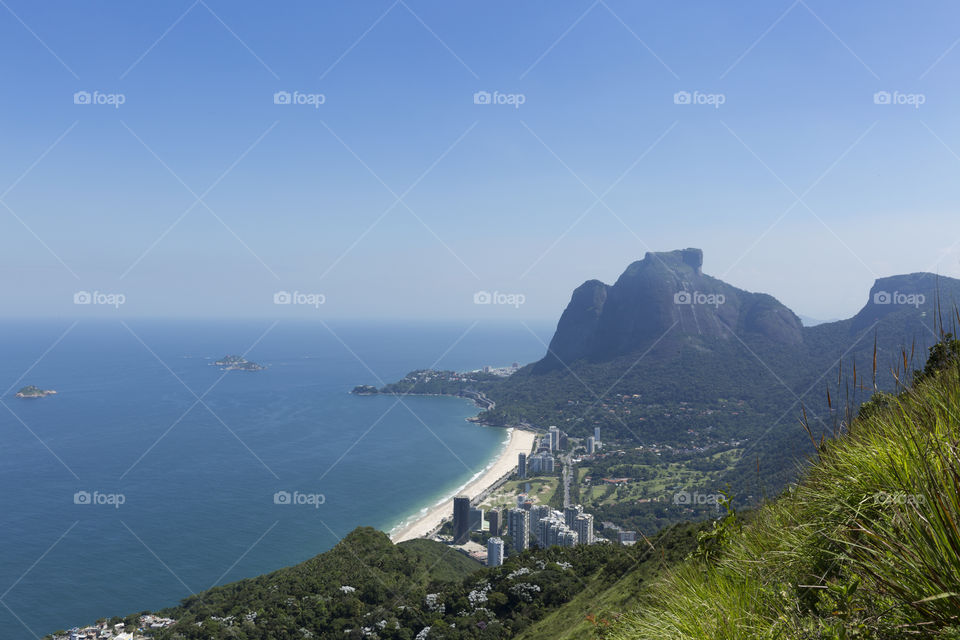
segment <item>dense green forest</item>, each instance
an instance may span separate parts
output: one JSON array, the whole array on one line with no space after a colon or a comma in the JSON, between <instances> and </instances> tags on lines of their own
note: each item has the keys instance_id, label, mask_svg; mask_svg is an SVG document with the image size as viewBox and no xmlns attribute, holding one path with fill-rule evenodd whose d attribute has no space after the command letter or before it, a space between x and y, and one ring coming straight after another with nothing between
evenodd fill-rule
<instances>
[{"instance_id":1,"label":"dense green forest","mask_svg":"<svg viewBox=\"0 0 960 640\"><path fill-rule=\"evenodd\" d=\"M342 638L412 639L416 638L483 639L510 638L526 632L530 638L553 638L557 611L589 590L598 598L609 590L634 593L670 565L679 561L695 549L699 525L682 525L667 530L655 538L632 547L607 544L527 551L507 558L502 567L486 568L446 544L420 539L394 545L385 534L369 528L357 528L332 549L298 565L215 588L190 596L179 606L158 613L179 620L174 626L150 633L158 640L215 639ZM586 633L591 625L586 616L605 619L612 615L598 600L578 601L575 617L563 626L577 625ZM111 620L136 625L139 614ZM541 622L547 626L542 636L536 629Z\"/></svg>"}]
</instances>

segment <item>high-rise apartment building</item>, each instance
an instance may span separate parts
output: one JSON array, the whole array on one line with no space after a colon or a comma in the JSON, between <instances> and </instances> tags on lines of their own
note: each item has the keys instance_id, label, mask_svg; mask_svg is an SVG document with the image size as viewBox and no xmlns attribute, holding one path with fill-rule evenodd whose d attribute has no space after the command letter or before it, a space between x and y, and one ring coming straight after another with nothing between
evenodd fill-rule
<instances>
[{"instance_id":1,"label":"high-rise apartment building","mask_svg":"<svg viewBox=\"0 0 960 640\"><path fill-rule=\"evenodd\" d=\"M523 509L511 509L508 513L508 533L512 537L514 548L518 550L526 550L529 546L529 512Z\"/></svg>"},{"instance_id":2,"label":"high-rise apartment building","mask_svg":"<svg viewBox=\"0 0 960 640\"><path fill-rule=\"evenodd\" d=\"M471 509L470 500L467 496L461 495L454 498L453 521L454 537L453 544L463 544L469 540L470 528L470 513Z\"/></svg>"},{"instance_id":3,"label":"high-rise apartment building","mask_svg":"<svg viewBox=\"0 0 960 640\"><path fill-rule=\"evenodd\" d=\"M502 539L498 537L490 537L487 542L487 566L490 567L500 566L503 562L504 550L504 543Z\"/></svg>"}]
</instances>

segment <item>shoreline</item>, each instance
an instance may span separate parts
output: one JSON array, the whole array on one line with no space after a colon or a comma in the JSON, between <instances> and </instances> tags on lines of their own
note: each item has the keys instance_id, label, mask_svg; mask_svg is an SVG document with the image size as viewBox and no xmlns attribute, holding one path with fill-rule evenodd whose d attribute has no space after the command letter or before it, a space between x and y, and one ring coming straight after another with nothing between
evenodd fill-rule
<instances>
[{"instance_id":1,"label":"shoreline","mask_svg":"<svg viewBox=\"0 0 960 640\"><path fill-rule=\"evenodd\" d=\"M395 397L449 397L460 398L472 403L475 406L483 410L489 410L495 408L496 403L488 398L481 392L477 392L473 395L454 394L444 393L409 393L383 392L378 390L373 392L360 392L352 391L352 395L362 396L366 397L380 395ZM465 419L466 421L485 426L504 428L514 428L512 426L490 423L480 419L479 415Z\"/></svg>"},{"instance_id":2,"label":"shoreline","mask_svg":"<svg viewBox=\"0 0 960 640\"><path fill-rule=\"evenodd\" d=\"M537 437L534 432L515 427L510 427L507 443L502 450L481 473L478 477L469 481L457 491L454 495L466 495L473 501L494 488L513 472L516 467L519 453L530 453ZM427 508L425 513L408 523L402 523L390 531L389 536L394 543L419 538L427 537L446 520L452 518L453 502L453 494L439 503Z\"/></svg>"}]
</instances>

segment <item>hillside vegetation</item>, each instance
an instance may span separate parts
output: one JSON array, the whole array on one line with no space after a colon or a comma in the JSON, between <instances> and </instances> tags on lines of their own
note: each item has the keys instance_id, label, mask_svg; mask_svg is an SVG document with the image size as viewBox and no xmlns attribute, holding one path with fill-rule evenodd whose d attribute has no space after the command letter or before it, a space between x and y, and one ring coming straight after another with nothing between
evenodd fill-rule
<instances>
[{"instance_id":1,"label":"hillside vegetation","mask_svg":"<svg viewBox=\"0 0 960 640\"><path fill-rule=\"evenodd\" d=\"M595 619L607 619L636 599L644 585L687 556L696 546L700 525L680 524L632 547L608 544L531 550L507 558L501 567L487 568L443 543L421 539L394 545L384 533L363 526L353 531L332 549L301 564L200 592L183 600L181 605L157 613L178 620L167 629L144 631L157 640L272 640L281 638L396 639L503 639L521 636L530 640L590 637ZM140 614L110 619L135 629Z\"/></svg>"},{"instance_id":2,"label":"hillside vegetation","mask_svg":"<svg viewBox=\"0 0 960 640\"><path fill-rule=\"evenodd\" d=\"M897 395L881 394L864 406L843 437L819 444L817 456L797 485L791 487L781 498L757 511L749 524L741 525L732 511L703 539L698 553L678 565L643 597L633 611L599 634L614 640L683 638L708 640L754 638L960 638L960 357L960 342L948 337L932 349L925 371L916 372L914 385Z\"/></svg>"}]
</instances>

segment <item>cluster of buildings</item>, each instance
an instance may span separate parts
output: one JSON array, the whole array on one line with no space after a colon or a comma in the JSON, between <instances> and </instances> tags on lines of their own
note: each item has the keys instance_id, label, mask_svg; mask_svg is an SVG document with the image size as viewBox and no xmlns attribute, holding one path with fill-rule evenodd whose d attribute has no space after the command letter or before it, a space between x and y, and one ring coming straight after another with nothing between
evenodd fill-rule
<instances>
[{"instance_id":1,"label":"cluster of buildings","mask_svg":"<svg viewBox=\"0 0 960 640\"><path fill-rule=\"evenodd\" d=\"M556 464L554 454L566 448L566 437L557 426L550 426L545 435L540 441L537 453L529 456L523 453L518 454L518 477L523 479L540 474L551 474L555 472ZM600 427L594 427L594 435L586 438L585 444L587 455L594 455L600 446Z\"/></svg>"},{"instance_id":2,"label":"cluster of buildings","mask_svg":"<svg viewBox=\"0 0 960 640\"><path fill-rule=\"evenodd\" d=\"M545 451L541 451L536 454L529 456L523 453L518 454L518 476L523 479L540 474L551 473L555 473L555 460L553 455Z\"/></svg>"},{"instance_id":3,"label":"cluster of buildings","mask_svg":"<svg viewBox=\"0 0 960 640\"><path fill-rule=\"evenodd\" d=\"M521 505L507 512L507 529L516 549L521 550L529 548L531 544L544 548L555 545L567 547L571 547L582 544L593 544L595 540L593 514L584 513L582 505L573 505L566 507L561 511L552 509L547 505L532 505L528 500Z\"/></svg>"},{"instance_id":4,"label":"cluster of buildings","mask_svg":"<svg viewBox=\"0 0 960 640\"><path fill-rule=\"evenodd\" d=\"M550 474L555 473L556 465L554 454L563 449L566 443L566 438L557 426L550 426L546 434L540 441L537 453L529 456L525 453L518 454L518 476L523 479L540 474Z\"/></svg>"},{"instance_id":5,"label":"cluster of buildings","mask_svg":"<svg viewBox=\"0 0 960 640\"><path fill-rule=\"evenodd\" d=\"M520 368L520 363L514 362L508 367L497 367L485 366L482 368L482 372L502 377L507 377L513 374Z\"/></svg>"},{"instance_id":6,"label":"cluster of buildings","mask_svg":"<svg viewBox=\"0 0 960 640\"><path fill-rule=\"evenodd\" d=\"M573 505L565 507L563 511L553 510L546 505L540 505L531 511L531 528L538 545L544 547L556 545L570 547L580 544L594 544L594 528L593 515L584 513L582 505Z\"/></svg>"},{"instance_id":7,"label":"cluster of buildings","mask_svg":"<svg viewBox=\"0 0 960 640\"><path fill-rule=\"evenodd\" d=\"M141 640L147 637L140 633L146 629L163 629L176 623L175 619L147 614L139 618L139 629L126 630L126 625L122 622L111 625L106 621L102 621L94 625L70 629L66 634L53 636L54 640Z\"/></svg>"},{"instance_id":8,"label":"cluster of buildings","mask_svg":"<svg viewBox=\"0 0 960 640\"><path fill-rule=\"evenodd\" d=\"M563 511L553 509L547 505L535 505L522 495L518 500L518 507L507 511L507 529L512 538L517 549L527 549L532 544L543 548L556 545L570 547L580 544L594 544L594 516L584 512L582 505L566 506Z\"/></svg>"},{"instance_id":9,"label":"cluster of buildings","mask_svg":"<svg viewBox=\"0 0 960 640\"><path fill-rule=\"evenodd\" d=\"M468 543L472 532L484 530L483 521L489 522L489 536L486 546L488 566L498 566L502 564L505 554L502 532L510 535L515 549L523 551L532 545L544 548L556 545L570 547L582 544L593 544L595 540L593 515L585 513L581 505L568 506L562 511L552 509L547 505L535 504L524 494L517 496L517 507L506 510L491 509L485 513L482 508L472 506L469 498L463 495L454 497L453 522L453 544L460 545ZM540 442L537 453L530 455L523 453L518 454L518 476L523 479L540 474L555 472L556 463L554 453L566 446L566 438L557 426L550 426ZM586 438L587 453L593 454L599 444L600 429L596 426L593 436Z\"/></svg>"},{"instance_id":10,"label":"cluster of buildings","mask_svg":"<svg viewBox=\"0 0 960 640\"><path fill-rule=\"evenodd\" d=\"M588 436L586 440L586 451L588 455L593 455L601 445L600 432L600 427L594 427L594 432L593 436Z\"/></svg>"},{"instance_id":11,"label":"cluster of buildings","mask_svg":"<svg viewBox=\"0 0 960 640\"><path fill-rule=\"evenodd\" d=\"M535 505L524 493L517 498L518 506L503 512L497 509L484 510L471 506L469 498L465 496L458 496L454 498L453 543L460 545L469 542L471 531L483 531L483 522L488 521L490 537L487 541L487 566L498 566L502 564L505 553L503 540L500 536L504 533L510 534L515 549L522 551L533 545L543 548L556 545L570 547L582 544L593 544L595 540L593 514L584 513L582 505L567 506L563 511L551 509L548 505Z\"/></svg>"}]
</instances>

